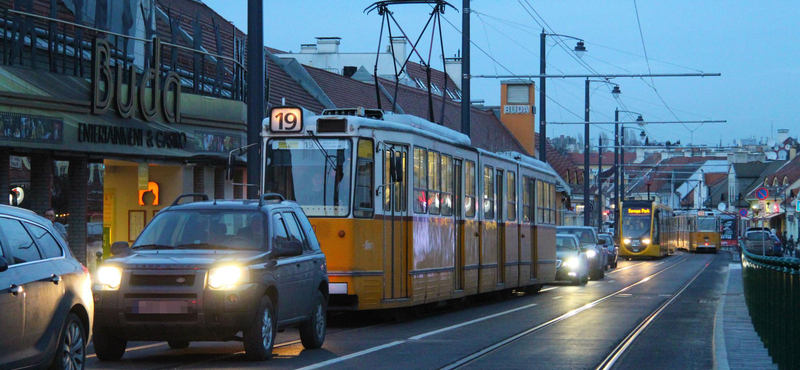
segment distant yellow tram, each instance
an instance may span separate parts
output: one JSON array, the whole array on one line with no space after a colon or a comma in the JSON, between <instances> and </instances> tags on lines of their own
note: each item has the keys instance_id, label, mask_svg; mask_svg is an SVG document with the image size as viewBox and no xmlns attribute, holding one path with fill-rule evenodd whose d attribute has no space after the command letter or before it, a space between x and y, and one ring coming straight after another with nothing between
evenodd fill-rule
<instances>
[{"instance_id":1,"label":"distant yellow tram","mask_svg":"<svg viewBox=\"0 0 800 370\"><path fill-rule=\"evenodd\" d=\"M705 210L693 210L681 212L676 216L683 228L683 239L682 248L692 252L698 252L703 251L717 253L721 248L721 226L720 219L721 213L715 211Z\"/></svg>"},{"instance_id":2,"label":"distant yellow tram","mask_svg":"<svg viewBox=\"0 0 800 370\"><path fill-rule=\"evenodd\" d=\"M622 246L619 250L619 256L627 258L658 258L674 253L677 246L677 230L674 223L672 210L667 206L651 201L626 201L621 204L621 217L620 233L622 241Z\"/></svg>"},{"instance_id":3,"label":"distant yellow tram","mask_svg":"<svg viewBox=\"0 0 800 370\"><path fill-rule=\"evenodd\" d=\"M534 291L555 279L556 259L555 239L556 209L560 202L556 196L556 175L549 165L519 153L496 153L474 148L468 136L416 117L360 108L326 111L321 115L299 119L300 111L273 110L263 132L263 193L279 193L301 205L314 227L328 262L330 309L380 309L405 307L466 297L470 295L512 289Z\"/></svg>"}]
</instances>

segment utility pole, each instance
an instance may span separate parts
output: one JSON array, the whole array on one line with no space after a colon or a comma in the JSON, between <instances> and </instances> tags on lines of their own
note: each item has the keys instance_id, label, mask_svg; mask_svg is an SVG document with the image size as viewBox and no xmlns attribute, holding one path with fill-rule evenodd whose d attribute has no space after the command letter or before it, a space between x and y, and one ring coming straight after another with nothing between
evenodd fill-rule
<instances>
[{"instance_id":1,"label":"utility pole","mask_svg":"<svg viewBox=\"0 0 800 370\"><path fill-rule=\"evenodd\" d=\"M584 141L584 226L590 226L589 201L590 194L589 193L589 173L590 139L590 81L587 77L585 81L585 118Z\"/></svg>"},{"instance_id":2,"label":"utility pole","mask_svg":"<svg viewBox=\"0 0 800 370\"><path fill-rule=\"evenodd\" d=\"M614 236L619 245L623 245L619 239L619 231L621 211L620 209L620 194L619 187L620 183L619 174L619 166L620 162L619 155L620 151L619 149L620 145L619 138L619 110L618 107L615 111L614 153L614 214L615 232Z\"/></svg>"},{"instance_id":3,"label":"utility pole","mask_svg":"<svg viewBox=\"0 0 800 370\"><path fill-rule=\"evenodd\" d=\"M461 89L462 96L461 103L461 132L471 138L470 125L470 111L471 105L470 82L470 7L469 0L463 0L462 7L462 47L463 53L461 62L462 64L462 74L461 78L462 82Z\"/></svg>"},{"instance_id":4,"label":"utility pole","mask_svg":"<svg viewBox=\"0 0 800 370\"><path fill-rule=\"evenodd\" d=\"M546 80L544 76L546 72L546 46L545 48L547 34L543 28L540 38L540 73L539 94L539 114L540 118L539 123L539 158L542 162L546 162L546 151L545 147L546 143Z\"/></svg>"},{"instance_id":5,"label":"utility pole","mask_svg":"<svg viewBox=\"0 0 800 370\"><path fill-rule=\"evenodd\" d=\"M257 144L249 147L247 151L247 183L257 185L256 187L247 186L247 198L254 199L259 196L261 180L261 160L260 156L261 148L260 142L261 138L262 123L265 113L265 76L263 30L263 0L250 0L248 4L247 66L247 141L248 145Z\"/></svg>"},{"instance_id":6,"label":"utility pole","mask_svg":"<svg viewBox=\"0 0 800 370\"><path fill-rule=\"evenodd\" d=\"M598 205L597 209L598 215L598 229L602 229L603 219L603 198L602 189L603 183L601 174L603 170L602 167L602 144L603 139L601 134L598 139L599 139L598 156L598 173L597 177L598 189Z\"/></svg>"}]
</instances>

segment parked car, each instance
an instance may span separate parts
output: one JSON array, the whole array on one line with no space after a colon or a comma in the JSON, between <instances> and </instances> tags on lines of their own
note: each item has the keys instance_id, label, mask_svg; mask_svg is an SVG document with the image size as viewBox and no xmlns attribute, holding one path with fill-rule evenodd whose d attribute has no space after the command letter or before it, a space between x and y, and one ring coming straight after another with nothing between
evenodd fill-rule
<instances>
[{"instance_id":1,"label":"parked car","mask_svg":"<svg viewBox=\"0 0 800 370\"><path fill-rule=\"evenodd\" d=\"M768 231L760 230L746 231L744 241L744 245L747 251L758 255L777 256L783 255L782 254L779 240L776 245L777 238Z\"/></svg>"},{"instance_id":2,"label":"parked car","mask_svg":"<svg viewBox=\"0 0 800 370\"><path fill-rule=\"evenodd\" d=\"M556 234L556 254L557 258L556 265L556 280L569 280L575 285L582 285L587 283L589 278L589 264L587 254L580 248L580 242L576 236L569 234Z\"/></svg>"},{"instance_id":3,"label":"parked car","mask_svg":"<svg viewBox=\"0 0 800 370\"><path fill-rule=\"evenodd\" d=\"M612 234L608 233L599 233L598 237L601 243L608 253L608 268L616 268L618 263L618 251L619 249L615 239Z\"/></svg>"},{"instance_id":4,"label":"parked car","mask_svg":"<svg viewBox=\"0 0 800 370\"><path fill-rule=\"evenodd\" d=\"M128 341L167 341L171 348L186 348L193 341L217 341L242 340L247 358L264 361L271 357L277 331L288 327L299 326L301 342L306 349L320 348L325 340L328 285L326 261L312 227L298 203L283 200L280 195L268 195L259 200L206 200L179 205L182 195L172 205L158 212L129 249L127 242L115 242L111 248L112 256L98 269L98 280L94 287L96 303L95 350L99 360L118 360L124 355Z\"/></svg>"},{"instance_id":5,"label":"parked car","mask_svg":"<svg viewBox=\"0 0 800 370\"><path fill-rule=\"evenodd\" d=\"M0 369L28 368L83 369L85 365L86 349L93 323L93 305L90 272L78 262L50 221L31 212L20 208L0 205L0 326L2 330L0 337Z\"/></svg>"},{"instance_id":6,"label":"parked car","mask_svg":"<svg viewBox=\"0 0 800 370\"><path fill-rule=\"evenodd\" d=\"M605 267L608 263L608 252L600 244L596 233L594 227L576 226L559 226L556 233L563 234L568 234L575 235L579 240L581 244L581 248L586 250L585 252L589 260L589 275L591 279L596 280L600 279L604 277Z\"/></svg>"},{"instance_id":7,"label":"parked car","mask_svg":"<svg viewBox=\"0 0 800 370\"><path fill-rule=\"evenodd\" d=\"M782 257L783 255L784 247L779 237L771 233L771 238L773 241L773 250L774 256L777 256Z\"/></svg>"}]
</instances>

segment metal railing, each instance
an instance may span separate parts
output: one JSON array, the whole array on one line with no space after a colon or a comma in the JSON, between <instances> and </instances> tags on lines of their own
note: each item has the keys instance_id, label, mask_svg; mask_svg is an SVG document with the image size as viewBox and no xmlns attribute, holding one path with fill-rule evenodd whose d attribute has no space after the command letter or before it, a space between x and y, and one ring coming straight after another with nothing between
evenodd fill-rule
<instances>
[{"instance_id":1,"label":"metal railing","mask_svg":"<svg viewBox=\"0 0 800 370\"><path fill-rule=\"evenodd\" d=\"M759 336L768 350L769 354L780 369L796 369L800 367L800 316L800 259L795 258L762 256L751 253L746 248L742 247L743 284L745 299L752 322Z\"/></svg>"}]
</instances>

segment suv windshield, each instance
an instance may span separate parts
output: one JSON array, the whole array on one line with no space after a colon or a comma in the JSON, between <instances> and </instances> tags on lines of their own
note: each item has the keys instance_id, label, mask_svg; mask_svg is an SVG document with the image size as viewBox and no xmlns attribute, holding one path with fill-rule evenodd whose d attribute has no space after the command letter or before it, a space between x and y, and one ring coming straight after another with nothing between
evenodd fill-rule
<instances>
[{"instance_id":1,"label":"suv windshield","mask_svg":"<svg viewBox=\"0 0 800 370\"><path fill-rule=\"evenodd\" d=\"M749 241L765 241L770 240L771 236L769 233L765 232L757 231L753 231L755 232L748 232L746 235L746 239Z\"/></svg>"},{"instance_id":2,"label":"suv windshield","mask_svg":"<svg viewBox=\"0 0 800 370\"><path fill-rule=\"evenodd\" d=\"M556 246L557 250L570 251L577 251L577 245L572 237L562 236L557 236L556 241Z\"/></svg>"},{"instance_id":3,"label":"suv windshield","mask_svg":"<svg viewBox=\"0 0 800 370\"><path fill-rule=\"evenodd\" d=\"M581 245L594 244L599 243L593 229L585 228L562 228L560 227L556 229L558 233L571 234L577 236L581 243Z\"/></svg>"},{"instance_id":4,"label":"suv windshield","mask_svg":"<svg viewBox=\"0 0 800 370\"><path fill-rule=\"evenodd\" d=\"M260 212L250 211L216 210L197 210L185 211L166 211L158 213L137 239L131 248L156 249L223 249L260 250L265 248L265 242L264 233L266 229L264 218Z\"/></svg>"},{"instance_id":5,"label":"suv windshield","mask_svg":"<svg viewBox=\"0 0 800 370\"><path fill-rule=\"evenodd\" d=\"M273 139L268 142L266 151L265 192L282 194L286 199L297 201L308 216L345 216L349 215L351 171L351 141L343 139L326 139L306 138L304 139Z\"/></svg>"}]
</instances>

